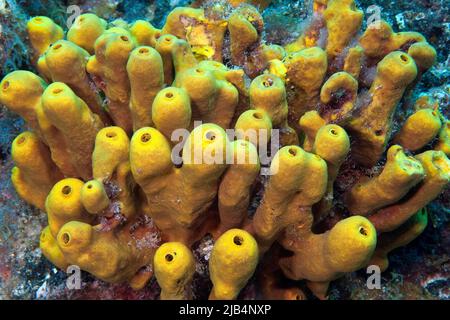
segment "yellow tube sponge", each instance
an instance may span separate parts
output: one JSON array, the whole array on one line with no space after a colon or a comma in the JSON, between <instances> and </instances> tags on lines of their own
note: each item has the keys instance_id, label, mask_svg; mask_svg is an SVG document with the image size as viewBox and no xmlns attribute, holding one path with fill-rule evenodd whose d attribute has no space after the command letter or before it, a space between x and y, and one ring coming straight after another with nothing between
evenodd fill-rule
<instances>
[{"instance_id":1,"label":"yellow tube sponge","mask_svg":"<svg viewBox=\"0 0 450 320\"><path fill-rule=\"evenodd\" d=\"M272 122L270 117L268 113L263 110L247 110L240 115L236 122L235 126L235 130L237 138L243 140L248 141L257 146L266 144L267 145L271 138L272 128Z\"/></svg>"},{"instance_id":2,"label":"yellow tube sponge","mask_svg":"<svg viewBox=\"0 0 450 320\"><path fill-rule=\"evenodd\" d=\"M163 61L164 81L168 86L172 85L175 76L174 71L174 65L172 55L172 50L174 43L178 40L175 36L169 34L163 35L157 39L156 43L155 48L159 53Z\"/></svg>"},{"instance_id":3,"label":"yellow tube sponge","mask_svg":"<svg viewBox=\"0 0 450 320\"><path fill-rule=\"evenodd\" d=\"M411 45L408 51L408 53L415 61L418 67L418 71L422 74L428 70L433 66L436 61L437 55L435 48L430 45L426 42L419 42Z\"/></svg>"},{"instance_id":4,"label":"yellow tube sponge","mask_svg":"<svg viewBox=\"0 0 450 320\"><path fill-rule=\"evenodd\" d=\"M89 213L94 214L99 214L104 210L110 205L110 201L106 193L103 183L96 180L87 181L83 186L81 190L81 201L84 207Z\"/></svg>"},{"instance_id":5,"label":"yellow tube sponge","mask_svg":"<svg viewBox=\"0 0 450 320\"><path fill-rule=\"evenodd\" d=\"M317 133L312 152L316 154L326 161L327 165L328 177L327 190L325 195L318 203L313 206L313 210L315 219L314 222L317 223L327 216L333 205L334 183L340 168L347 156L350 150L350 140L345 130L341 127L337 125L324 125Z\"/></svg>"},{"instance_id":6,"label":"yellow tube sponge","mask_svg":"<svg viewBox=\"0 0 450 320\"><path fill-rule=\"evenodd\" d=\"M13 169L11 178L14 186L19 196L27 202L42 210L45 210L45 200L48 194L55 183L62 178L62 175L51 159L49 149L39 139L33 132L26 131L17 136L12 143L11 153L15 166Z\"/></svg>"},{"instance_id":7,"label":"yellow tube sponge","mask_svg":"<svg viewBox=\"0 0 450 320\"><path fill-rule=\"evenodd\" d=\"M419 42L426 41L424 37L420 33L414 32L406 32L394 33L394 32L390 24L384 20L379 21L374 21L372 24L368 25L364 33L359 40L361 45L363 48L366 55L373 58L381 59L390 53L390 52L398 50L408 44Z\"/></svg>"},{"instance_id":8,"label":"yellow tube sponge","mask_svg":"<svg viewBox=\"0 0 450 320\"><path fill-rule=\"evenodd\" d=\"M42 95L47 87L47 85L42 78L28 71L20 71L13 71L5 77L0 84L0 102L6 106L9 110L18 114L26 121L28 125L50 149L52 159L60 170L66 176L76 176L77 174L67 150L65 141L59 131L52 124L44 113L42 106Z\"/></svg>"},{"instance_id":9,"label":"yellow tube sponge","mask_svg":"<svg viewBox=\"0 0 450 320\"><path fill-rule=\"evenodd\" d=\"M435 138L438 134L442 125L438 112L431 109L422 109L417 111L409 117L403 125L399 133L394 137L394 143L398 144L411 151L416 151L421 149Z\"/></svg>"},{"instance_id":10,"label":"yellow tube sponge","mask_svg":"<svg viewBox=\"0 0 450 320\"><path fill-rule=\"evenodd\" d=\"M313 110L307 112L300 118L299 122L299 126L301 130L304 134L303 149L308 152L311 152L313 149L315 140L317 133L321 128L327 124L325 120L321 117L318 111Z\"/></svg>"},{"instance_id":11,"label":"yellow tube sponge","mask_svg":"<svg viewBox=\"0 0 450 320\"><path fill-rule=\"evenodd\" d=\"M150 23L144 20L138 20L133 23L129 29L136 41L140 46L148 46L155 47L157 39L161 36L161 30L156 28Z\"/></svg>"},{"instance_id":12,"label":"yellow tube sponge","mask_svg":"<svg viewBox=\"0 0 450 320\"><path fill-rule=\"evenodd\" d=\"M361 164L368 167L376 164L385 150L386 145L390 137L392 126L392 118L399 102L409 84L413 82L417 75L417 68L413 59L408 55L404 53L396 51L389 54L378 64L376 77L372 84L369 92L372 96L371 102L366 106L362 107L359 115L350 121L346 128L355 140L355 145L352 149L354 158Z\"/></svg>"},{"instance_id":13,"label":"yellow tube sponge","mask_svg":"<svg viewBox=\"0 0 450 320\"><path fill-rule=\"evenodd\" d=\"M185 178L190 181L191 188L195 189L195 193L203 195L196 199L192 199L186 203L187 207L182 210L187 209L187 217L191 216L195 217L199 214L194 214L193 207L205 209L210 206L212 200L217 195L218 187L222 175L227 167L227 152L230 148L230 144L227 134L222 128L215 124L207 123L194 128L185 143L182 154L183 166L180 170Z\"/></svg>"},{"instance_id":14,"label":"yellow tube sponge","mask_svg":"<svg viewBox=\"0 0 450 320\"><path fill-rule=\"evenodd\" d=\"M28 71L19 70L7 74L0 83L0 103L6 106L10 110L23 118L31 129L40 135L40 128L36 112L38 106L42 95L47 86L44 80L40 77Z\"/></svg>"},{"instance_id":15,"label":"yellow tube sponge","mask_svg":"<svg viewBox=\"0 0 450 320\"><path fill-rule=\"evenodd\" d=\"M36 59L46 51L50 45L64 37L64 33L62 28L56 24L53 20L47 17L43 16L38 16L30 19L27 24L27 29L33 49L34 49Z\"/></svg>"},{"instance_id":16,"label":"yellow tube sponge","mask_svg":"<svg viewBox=\"0 0 450 320\"><path fill-rule=\"evenodd\" d=\"M66 260L60 248L59 247L55 238L52 234L49 225L42 230L40 237L40 241L39 246L44 256L53 264L57 267L65 271L69 265Z\"/></svg>"},{"instance_id":17,"label":"yellow tube sponge","mask_svg":"<svg viewBox=\"0 0 450 320\"><path fill-rule=\"evenodd\" d=\"M249 91L250 95L250 107L256 110L260 109L266 111L271 118L274 127L279 127L286 125L287 119L288 108L286 100L286 94L284 84L281 79L274 75L268 74L264 74L254 79L251 83Z\"/></svg>"},{"instance_id":18,"label":"yellow tube sponge","mask_svg":"<svg viewBox=\"0 0 450 320\"><path fill-rule=\"evenodd\" d=\"M415 32L404 32L394 33L391 26L385 21L381 20L373 23L368 26L365 32L361 37L359 41L361 46L364 50L365 55L378 61L393 51L402 51L409 54L415 61L418 67L419 72L422 73L429 69L434 64L436 57L436 52L434 48L428 44L425 38L422 34Z\"/></svg>"},{"instance_id":19,"label":"yellow tube sponge","mask_svg":"<svg viewBox=\"0 0 450 320\"><path fill-rule=\"evenodd\" d=\"M151 128L141 128L132 136L130 147L130 159L133 175L139 185L143 186L144 192L147 188L149 192L159 192L159 189L156 184L152 185L151 180L155 178L159 175L163 176L172 172L171 148L169 143L165 137L157 129ZM156 156L148 156L153 154Z\"/></svg>"},{"instance_id":20,"label":"yellow tube sponge","mask_svg":"<svg viewBox=\"0 0 450 320\"><path fill-rule=\"evenodd\" d=\"M186 40L174 38L173 41L169 41L170 51L172 57L174 69L176 76L190 68L194 67L200 62L196 58L189 43ZM169 40L172 38L168 38ZM220 65L220 63L217 64Z\"/></svg>"},{"instance_id":21,"label":"yellow tube sponge","mask_svg":"<svg viewBox=\"0 0 450 320\"><path fill-rule=\"evenodd\" d=\"M143 128L137 131L131 139L130 156L131 170L136 181L141 187L146 195L149 208L149 214L154 220L156 225L170 241L177 241L189 244L203 235L201 230L209 223L207 212L217 195L220 179L226 168L226 151L229 146L228 137L222 128L214 124L204 124L195 128L185 142L182 152L182 168L175 168L171 158L172 154L171 147L164 135L154 128Z\"/></svg>"},{"instance_id":22,"label":"yellow tube sponge","mask_svg":"<svg viewBox=\"0 0 450 320\"><path fill-rule=\"evenodd\" d=\"M421 163L425 173L425 177L413 194L407 196L409 197L398 203L379 210L370 216L369 218L376 228L378 232L389 232L395 230L408 220L412 216L427 204L435 199L444 189L450 181L450 161L444 153L440 151L427 151L414 157Z\"/></svg>"},{"instance_id":23,"label":"yellow tube sponge","mask_svg":"<svg viewBox=\"0 0 450 320\"><path fill-rule=\"evenodd\" d=\"M300 223L288 229L282 243L285 248L293 252L292 256L280 259L279 263L285 275L289 278L295 280L299 280L303 279L307 280L307 285L316 296L322 299L326 298L329 282L341 277L345 273L355 271L367 265L375 249L377 241L377 233L374 227L367 218L359 216L354 216L340 221L328 232L321 234L313 234L310 230L310 225L306 224Z\"/></svg>"},{"instance_id":24,"label":"yellow tube sponge","mask_svg":"<svg viewBox=\"0 0 450 320\"><path fill-rule=\"evenodd\" d=\"M200 120L207 122L215 123L225 129L230 127L239 99L239 93L236 87L232 83L227 80L228 75L235 71L227 69L222 63L210 61L203 61L192 67L186 68L187 67L177 68L181 63L184 57L175 55L175 67L178 69L174 86L185 89L191 99L192 113L193 120Z\"/></svg>"},{"instance_id":25,"label":"yellow tube sponge","mask_svg":"<svg viewBox=\"0 0 450 320\"><path fill-rule=\"evenodd\" d=\"M190 45L195 56L199 61L208 60L212 60L222 62L223 58L223 49L225 41L224 41L228 23L223 19L226 15L225 7L220 5L209 6L205 13L206 18L199 23L195 20L190 22L187 26L187 30L186 39Z\"/></svg>"},{"instance_id":26,"label":"yellow tube sponge","mask_svg":"<svg viewBox=\"0 0 450 320\"><path fill-rule=\"evenodd\" d=\"M261 110L267 113L272 122L272 127L280 130L280 137L281 145L293 145L298 144L298 137L296 133L288 124L288 107L286 97L286 91L283 81L277 76L270 74L264 74L254 79L251 83L249 90L250 104L250 108L258 111Z\"/></svg>"},{"instance_id":27,"label":"yellow tube sponge","mask_svg":"<svg viewBox=\"0 0 450 320\"><path fill-rule=\"evenodd\" d=\"M126 29L115 27L104 32L95 42L95 55L90 57L86 67L87 71L92 75L100 78L104 83L103 89L108 100L108 111L113 120L116 125L122 127L129 135L132 131L132 121L131 112L129 107L130 99L130 85L126 67L130 53L136 46L132 36Z\"/></svg>"},{"instance_id":28,"label":"yellow tube sponge","mask_svg":"<svg viewBox=\"0 0 450 320\"><path fill-rule=\"evenodd\" d=\"M352 214L365 216L371 214L375 210L396 202L406 195L409 190L416 185L423 179L425 174L424 169L418 160L406 155L402 147L398 145L394 145L388 151L386 164L380 174L374 178L361 180L348 191L345 197L347 207Z\"/></svg>"},{"instance_id":29,"label":"yellow tube sponge","mask_svg":"<svg viewBox=\"0 0 450 320\"><path fill-rule=\"evenodd\" d=\"M313 47L288 55L285 59L285 65L287 69L286 78L286 87L289 88L288 94L289 116L289 125L294 128L300 133L298 122L303 115L308 111L315 109L316 105L319 100L320 91L325 77L328 65L326 52L318 47Z\"/></svg>"},{"instance_id":30,"label":"yellow tube sponge","mask_svg":"<svg viewBox=\"0 0 450 320\"><path fill-rule=\"evenodd\" d=\"M248 5L244 5L234 10L228 19L228 29L230 36L231 60L233 64L243 67L247 74L253 79L262 70L266 67L266 61L262 61L264 57L261 43L261 37L264 27L264 22L261 15L255 7ZM252 51L251 55L248 51Z\"/></svg>"},{"instance_id":31,"label":"yellow tube sponge","mask_svg":"<svg viewBox=\"0 0 450 320\"><path fill-rule=\"evenodd\" d=\"M50 148L51 154L52 159L63 174L67 177L77 177L78 175L77 170L73 163L64 136L51 122L45 113L41 101L38 105L36 112L38 119L41 132L45 142Z\"/></svg>"},{"instance_id":32,"label":"yellow tube sponge","mask_svg":"<svg viewBox=\"0 0 450 320\"><path fill-rule=\"evenodd\" d=\"M98 188L104 188L110 190L105 194L101 195L98 202L93 206L101 205L95 209L97 214L101 213L109 217L113 217L116 219L110 220L112 228L121 222L130 220L136 213L138 207L136 189L136 184L132 176L129 158L130 142L128 136L122 128L118 127L108 127L99 131L96 137L95 146L92 159L92 163L94 178L100 184Z\"/></svg>"},{"instance_id":33,"label":"yellow tube sponge","mask_svg":"<svg viewBox=\"0 0 450 320\"><path fill-rule=\"evenodd\" d=\"M348 73L356 79L360 79L359 78L361 72L364 54L364 52L363 48L359 46L355 46L355 47L349 49L344 61L344 65L343 70Z\"/></svg>"},{"instance_id":34,"label":"yellow tube sponge","mask_svg":"<svg viewBox=\"0 0 450 320\"><path fill-rule=\"evenodd\" d=\"M93 177L101 181L109 180L122 162L128 161L130 142L126 133L121 127L107 127L100 130L97 134L95 140L95 145L92 157Z\"/></svg>"},{"instance_id":35,"label":"yellow tube sponge","mask_svg":"<svg viewBox=\"0 0 450 320\"><path fill-rule=\"evenodd\" d=\"M163 62L159 53L151 47L140 46L133 50L130 55L127 65L127 70L130 81L131 88L130 107L133 124L133 128L135 131L143 127L150 126L153 124L152 119L152 104L157 94L163 87L164 81Z\"/></svg>"},{"instance_id":36,"label":"yellow tube sponge","mask_svg":"<svg viewBox=\"0 0 450 320\"><path fill-rule=\"evenodd\" d=\"M161 292L160 296L161 300L186 300L191 298L190 286L192 281L195 270L195 259L190 249L183 244L178 242L167 242L159 247L155 254L153 262L155 276L159 285L161 288Z\"/></svg>"},{"instance_id":37,"label":"yellow tube sponge","mask_svg":"<svg viewBox=\"0 0 450 320\"><path fill-rule=\"evenodd\" d=\"M92 220L93 216L86 212L81 201L81 191L85 182L78 179L70 178L61 180L53 186L47 197L45 205L48 218L49 227L52 235L56 237L61 227L69 221L76 221L89 222Z\"/></svg>"},{"instance_id":38,"label":"yellow tube sponge","mask_svg":"<svg viewBox=\"0 0 450 320\"><path fill-rule=\"evenodd\" d=\"M45 52L45 61L49 71L51 78L53 82L62 82L69 86L88 106L92 112L98 115L104 123L108 124L111 120L103 108L101 99L97 92L92 89L89 77L86 71L86 65L89 57L89 53L80 47L69 41L64 40L60 40L52 44L54 45Z\"/></svg>"},{"instance_id":39,"label":"yellow tube sponge","mask_svg":"<svg viewBox=\"0 0 450 320\"><path fill-rule=\"evenodd\" d=\"M96 39L107 29L107 23L104 19L100 18L96 15L91 13L86 13L78 16L70 28L67 33L67 40L75 44L84 49L92 55L95 51L94 47Z\"/></svg>"},{"instance_id":40,"label":"yellow tube sponge","mask_svg":"<svg viewBox=\"0 0 450 320\"><path fill-rule=\"evenodd\" d=\"M44 256L61 269L74 265L109 283L128 283L133 289L143 289L154 273L161 288L161 299L197 299L197 274L208 262L212 285L209 299L233 299L246 295L245 285L258 298L306 299L305 283L317 297L325 299L330 282L373 263L387 269L389 252L419 236L428 221L421 211L439 196L450 183L450 128L445 105L422 93L414 105L413 89L436 61L436 50L418 32L395 32L387 22L380 20L358 33L364 20L355 0L311 0L311 15L301 23L299 38L285 45L287 30L265 30L264 16L274 12L261 12L271 0L195 0L190 7L177 7L166 15L166 24L157 27L144 20L126 21L120 18L107 21L90 12L77 17L64 38L64 31L47 17L30 18L27 26L32 48L32 63L41 76L25 71L15 71L0 79L0 104L25 119L27 130L15 139L11 148L13 188L25 202L47 212L48 226L41 231L40 247Z\"/></svg>"},{"instance_id":41,"label":"yellow tube sponge","mask_svg":"<svg viewBox=\"0 0 450 320\"><path fill-rule=\"evenodd\" d=\"M119 201L120 214L127 220L134 216L137 212L138 205L136 204L137 200L137 193L136 195L137 186L132 174L131 165L129 161L123 163L119 166L115 176L115 182L121 191L117 197L117 201Z\"/></svg>"},{"instance_id":42,"label":"yellow tube sponge","mask_svg":"<svg viewBox=\"0 0 450 320\"><path fill-rule=\"evenodd\" d=\"M169 13L166 19L166 22L162 30L163 35L169 34L173 35L178 38L182 39L186 39L186 33L189 31L185 24L190 20L194 20L200 22L205 19L203 9L198 9L186 7L177 7Z\"/></svg>"},{"instance_id":43,"label":"yellow tube sponge","mask_svg":"<svg viewBox=\"0 0 450 320\"><path fill-rule=\"evenodd\" d=\"M312 205L316 203L322 198L326 191L328 178L327 177L327 166L325 161L318 156L307 152L296 146L286 146L279 150L274 157L270 168L271 175L262 200L254 216L252 225L255 236L262 252L267 251L270 247L278 238L284 229L290 225L297 222L302 213L306 211L310 213Z\"/></svg>"},{"instance_id":44,"label":"yellow tube sponge","mask_svg":"<svg viewBox=\"0 0 450 320\"><path fill-rule=\"evenodd\" d=\"M247 216L252 187L260 170L260 165L256 147L252 143L241 140L237 140L231 143L231 147L233 154L233 162L225 173L221 181L218 194L218 203L220 219L220 224L216 233L220 235L229 229L242 227L243 222Z\"/></svg>"},{"instance_id":45,"label":"yellow tube sponge","mask_svg":"<svg viewBox=\"0 0 450 320\"><path fill-rule=\"evenodd\" d=\"M45 59L45 53L38 58L36 65L36 68L40 76L47 82L51 82L51 74ZM46 52L51 48L51 47L48 48Z\"/></svg>"},{"instance_id":46,"label":"yellow tube sponge","mask_svg":"<svg viewBox=\"0 0 450 320\"><path fill-rule=\"evenodd\" d=\"M231 300L236 299L239 293L246 284L255 271L259 258L258 249L258 245L254 238L246 231L238 229L231 229L224 233L215 243L210 257L209 266L210 275L213 286L209 299L214 300Z\"/></svg>"},{"instance_id":47,"label":"yellow tube sponge","mask_svg":"<svg viewBox=\"0 0 450 320\"><path fill-rule=\"evenodd\" d=\"M96 134L103 126L99 117L92 113L84 101L79 98L75 94L65 83L56 82L49 85L42 96L42 101L43 111L53 126L57 128L62 135L73 165L76 169L78 175L84 179L89 180L92 176L92 155Z\"/></svg>"},{"instance_id":48,"label":"yellow tube sponge","mask_svg":"<svg viewBox=\"0 0 450 320\"><path fill-rule=\"evenodd\" d=\"M282 60L286 57L286 52L283 47L282 47L278 45L271 44L273 45L265 45L265 43L262 47L264 58L268 63L272 60Z\"/></svg>"},{"instance_id":49,"label":"yellow tube sponge","mask_svg":"<svg viewBox=\"0 0 450 320\"><path fill-rule=\"evenodd\" d=\"M278 59L273 59L268 62L267 70L265 72L276 75L278 77L283 80L284 83L286 80L286 75L287 69L285 65L282 60Z\"/></svg>"},{"instance_id":50,"label":"yellow tube sponge","mask_svg":"<svg viewBox=\"0 0 450 320\"><path fill-rule=\"evenodd\" d=\"M141 245L145 238L145 234L152 231L145 225L133 229L131 222L119 231L104 231L83 222L77 221L72 221L67 223L62 227L57 236L57 242L67 261L72 264L77 265L82 269L92 274L96 277L104 281L111 283L117 283L128 282L135 289L141 289L150 280L152 273L150 268L155 250L154 246L150 244Z\"/></svg>"},{"instance_id":51,"label":"yellow tube sponge","mask_svg":"<svg viewBox=\"0 0 450 320\"><path fill-rule=\"evenodd\" d=\"M319 129L315 138L313 149L313 153L318 155L327 162L328 166L329 178L334 179L337 175L340 166L345 159L350 149L350 140L347 134L343 128L337 125L329 124Z\"/></svg>"},{"instance_id":52,"label":"yellow tube sponge","mask_svg":"<svg viewBox=\"0 0 450 320\"><path fill-rule=\"evenodd\" d=\"M175 8L168 16L165 24L162 30L162 35L170 34L187 41L196 57L200 60L214 60L220 62L222 61L222 57L224 38L228 22L222 19L226 14L224 5L217 5L209 6L207 10L183 7Z\"/></svg>"},{"instance_id":53,"label":"yellow tube sponge","mask_svg":"<svg viewBox=\"0 0 450 320\"><path fill-rule=\"evenodd\" d=\"M189 129L191 125L191 119L192 113L190 99L187 93L184 89L173 87L168 87L158 92L153 102L152 111L151 115L155 126L169 141L173 133L178 129Z\"/></svg>"},{"instance_id":54,"label":"yellow tube sponge","mask_svg":"<svg viewBox=\"0 0 450 320\"><path fill-rule=\"evenodd\" d=\"M175 74L175 80L174 84L179 83L180 79L184 72L192 68L196 67L199 62L195 57L191 47L187 41L182 39L176 39L175 37L174 41L170 41L169 46L170 44L170 51L173 63L173 66ZM214 66L221 65L220 63L214 63Z\"/></svg>"},{"instance_id":55,"label":"yellow tube sponge","mask_svg":"<svg viewBox=\"0 0 450 320\"><path fill-rule=\"evenodd\" d=\"M355 110L356 101L358 92L358 83L356 79L347 72L337 72L331 76L323 85L320 92L320 99L323 105L321 106L320 111L321 117L328 123L337 123L342 124L348 121Z\"/></svg>"},{"instance_id":56,"label":"yellow tube sponge","mask_svg":"<svg viewBox=\"0 0 450 320\"><path fill-rule=\"evenodd\" d=\"M326 51L329 57L333 58L337 56L342 52L359 30L362 24L364 12L356 8L354 0L331 0L327 2L327 7L323 13L328 33Z\"/></svg>"},{"instance_id":57,"label":"yellow tube sponge","mask_svg":"<svg viewBox=\"0 0 450 320\"><path fill-rule=\"evenodd\" d=\"M396 249L407 245L419 236L425 229L428 223L427 210L424 208L418 212L397 229L391 232L383 233L378 237L378 243L375 252L368 265L375 265L379 266L382 272L386 271L389 265L388 255L392 251Z\"/></svg>"}]
</instances>

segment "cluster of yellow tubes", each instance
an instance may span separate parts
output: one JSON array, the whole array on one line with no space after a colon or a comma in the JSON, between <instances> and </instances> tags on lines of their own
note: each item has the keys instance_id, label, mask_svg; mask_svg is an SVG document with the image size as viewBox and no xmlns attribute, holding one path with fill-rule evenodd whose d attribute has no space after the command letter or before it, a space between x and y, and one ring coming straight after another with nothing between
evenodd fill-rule
<instances>
[{"instance_id":1,"label":"cluster of yellow tubes","mask_svg":"<svg viewBox=\"0 0 450 320\"><path fill-rule=\"evenodd\" d=\"M112 283L127 282L135 289L141 289L154 274L161 288L161 299L189 299L196 262L190 246L210 233L216 240L208 263L212 284L211 299L235 299L261 264L258 277L264 298L300 299L305 296L298 287L280 286L280 278L303 280L317 297L326 298L329 283L345 274L374 263L387 269L389 252L412 241L423 231L427 223L425 206L439 195L450 179L449 121L442 116L436 103L429 97L421 97L397 134L392 136L393 115L400 101L434 62L436 52L419 33L411 32L394 33L385 21L372 25L358 38L364 15L351 0L322 0L314 2L314 9L328 35L324 47L319 46L321 32L312 24L297 41L284 47L265 44L262 38L264 22L257 8L233 0L234 9L220 4L206 8L177 8L170 13L162 30L141 19L130 25L120 19L109 23L93 14L82 14L66 33L48 17L34 17L28 21L28 31L39 76L25 70L7 74L0 84L0 103L25 119L30 131L20 134L12 143L12 182L20 197L48 214L48 225L41 233L40 246L43 254L60 269L74 264L103 280ZM343 201L350 215L324 233L313 233L313 227L328 217L333 207L333 186L341 166L349 155L361 166L371 167L381 160L387 148L387 158L382 172L373 177L364 177L346 192ZM272 172L254 217L249 217L248 210L260 169L257 147L268 142L274 129L280 130L280 147L272 161ZM229 163L190 162L199 144L201 150L232 150L231 158L243 157L246 161ZM182 165L174 165L172 134L177 128L191 132L181 151ZM364 65L376 69L376 74L369 84L361 80L361 70ZM370 101L358 108L356 102L359 92L368 89ZM267 133L264 140L245 134L250 129ZM230 140L225 129L240 129L238 139ZM161 237L162 245L148 238L156 234ZM228 68L223 63L226 59L236 67ZM231 57L223 56L227 44Z\"/></svg>"}]
</instances>

